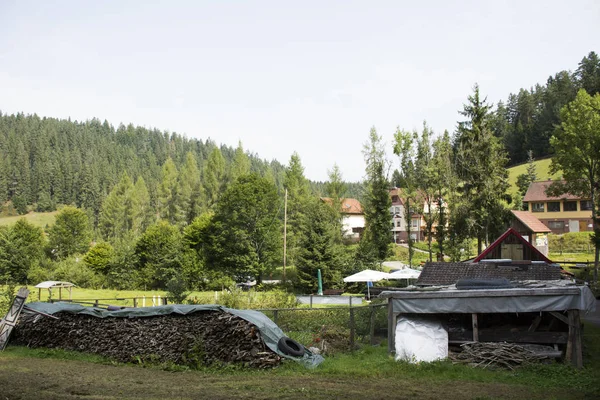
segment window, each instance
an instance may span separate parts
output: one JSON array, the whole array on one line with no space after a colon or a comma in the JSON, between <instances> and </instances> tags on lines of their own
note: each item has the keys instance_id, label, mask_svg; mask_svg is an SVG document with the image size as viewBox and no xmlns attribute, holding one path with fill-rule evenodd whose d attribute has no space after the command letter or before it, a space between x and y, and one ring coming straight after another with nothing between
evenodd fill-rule
<instances>
[{"instance_id":1,"label":"window","mask_svg":"<svg viewBox=\"0 0 600 400\"><path fill-rule=\"evenodd\" d=\"M580 210L583 211L587 211L592 210L592 202L589 200L584 200L580 201Z\"/></svg>"},{"instance_id":2,"label":"window","mask_svg":"<svg viewBox=\"0 0 600 400\"><path fill-rule=\"evenodd\" d=\"M412 219L411 222L411 227L414 227L415 228L419 226L419 224L418 226L419 220L417 219Z\"/></svg>"},{"instance_id":3,"label":"window","mask_svg":"<svg viewBox=\"0 0 600 400\"><path fill-rule=\"evenodd\" d=\"M547 205L548 212L560 212L560 202L548 202Z\"/></svg>"},{"instance_id":4,"label":"window","mask_svg":"<svg viewBox=\"0 0 600 400\"><path fill-rule=\"evenodd\" d=\"M401 227L401 220L397 220L396 223L396 227Z\"/></svg>"},{"instance_id":5,"label":"window","mask_svg":"<svg viewBox=\"0 0 600 400\"><path fill-rule=\"evenodd\" d=\"M564 204L564 211L577 211L577 201L565 201Z\"/></svg>"},{"instance_id":6,"label":"window","mask_svg":"<svg viewBox=\"0 0 600 400\"><path fill-rule=\"evenodd\" d=\"M564 228L564 221L548 221L548 228L555 230L563 230Z\"/></svg>"},{"instance_id":7,"label":"window","mask_svg":"<svg viewBox=\"0 0 600 400\"><path fill-rule=\"evenodd\" d=\"M531 203L532 211L533 212L544 212L544 203Z\"/></svg>"}]
</instances>

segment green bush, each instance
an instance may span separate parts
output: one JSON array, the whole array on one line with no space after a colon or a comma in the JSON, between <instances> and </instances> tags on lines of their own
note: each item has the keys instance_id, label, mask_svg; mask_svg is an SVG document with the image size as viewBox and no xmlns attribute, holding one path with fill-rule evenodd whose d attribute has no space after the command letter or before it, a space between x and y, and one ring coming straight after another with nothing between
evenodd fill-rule
<instances>
[{"instance_id":1,"label":"green bush","mask_svg":"<svg viewBox=\"0 0 600 400\"><path fill-rule=\"evenodd\" d=\"M77 258L73 257L68 258L56 263L56 268L53 274L55 279L61 281L67 281L81 287L96 289L100 287L102 280L98 275L96 275L92 269L85 265L85 263Z\"/></svg>"}]
</instances>

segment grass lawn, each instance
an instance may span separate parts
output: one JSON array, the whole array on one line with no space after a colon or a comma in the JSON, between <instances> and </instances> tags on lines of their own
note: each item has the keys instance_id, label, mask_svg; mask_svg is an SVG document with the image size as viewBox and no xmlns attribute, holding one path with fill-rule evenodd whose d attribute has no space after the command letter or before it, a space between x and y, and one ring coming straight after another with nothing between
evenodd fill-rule
<instances>
[{"instance_id":1,"label":"grass lawn","mask_svg":"<svg viewBox=\"0 0 600 400\"><path fill-rule=\"evenodd\" d=\"M58 211L42 213L31 212L27 214L18 216L0 217L0 226L4 225L7 226L13 225L17 221L22 218L24 218L30 223L36 226L43 228L47 226L53 225L55 221L55 217Z\"/></svg>"},{"instance_id":2,"label":"grass lawn","mask_svg":"<svg viewBox=\"0 0 600 400\"><path fill-rule=\"evenodd\" d=\"M564 252L561 254L558 252L550 252L548 256L549 259L555 262L594 262L594 253L568 253Z\"/></svg>"},{"instance_id":3,"label":"grass lawn","mask_svg":"<svg viewBox=\"0 0 600 400\"><path fill-rule=\"evenodd\" d=\"M434 399L588 399L600 397L600 328L586 325L584 332L585 369L577 370L562 364L540 365L520 368L513 371L498 370L494 371L453 364L447 361L415 365L395 361L387 355L385 346L373 347L367 346L358 351L325 358L325 362L315 369L309 370L294 362L287 361L277 369L260 371L228 367L194 370L170 365L137 365L116 363L97 356L51 349L32 349L10 346L0 354L0 385L3 397L25 399L55 398L64 399L86 398L93 399L186 399L202 398L225 399L235 398L250 399L289 399L302 398L325 399L345 398L350 399L413 398Z\"/></svg>"},{"instance_id":4,"label":"grass lawn","mask_svg":"<svg viewBox=\"0 0 600 400\"><path fill-rule=\"evenodd\" d=\"M553 178L559 178L560 174L552 176L549 172L550 162L551 164L551 158L535 161L537 178L538 181L545 180L551 177ZM509 190L508 188L509 193L515 193L518 189L516 185L517 177L522 174L526 173L527 163L523 164L519 165L508 169L509 176L508 179L510 185Z\"/></svg>"}]
</instances>

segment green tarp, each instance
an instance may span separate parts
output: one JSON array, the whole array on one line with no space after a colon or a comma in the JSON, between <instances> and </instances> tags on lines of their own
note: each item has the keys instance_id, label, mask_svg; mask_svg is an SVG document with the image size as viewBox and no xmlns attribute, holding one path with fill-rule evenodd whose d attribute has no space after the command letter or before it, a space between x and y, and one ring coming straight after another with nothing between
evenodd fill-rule
<instances>
[{"instance_id":1,"label":"green tarp","mask_svg":"<svg viewBox=\"0 0 600 400\"><path fill-rule=\"evenodd\" d=\"M313 354L307 348L303 357L293 357L283 353L279 350L277 345L280 339L286 336L280 328L270 319L264 314L258 311L232 309L216 305L170 305L151 307L133 308L129 308L113 311L109 311L105 309L84 306L66 302L51 303L39 302L27 303L28 308L51 315L60 312L67 312L75 314L85 314L100 318L114 317L117 318L133 318L159 316L163 315L174 314L187 315L195 312L208 311L220 311L229 313L237 316L257 326L266 345L273 351L282 356L302 363L309 368L315 367L325 360L321 355Z\"/></svg>"}]
</instances>

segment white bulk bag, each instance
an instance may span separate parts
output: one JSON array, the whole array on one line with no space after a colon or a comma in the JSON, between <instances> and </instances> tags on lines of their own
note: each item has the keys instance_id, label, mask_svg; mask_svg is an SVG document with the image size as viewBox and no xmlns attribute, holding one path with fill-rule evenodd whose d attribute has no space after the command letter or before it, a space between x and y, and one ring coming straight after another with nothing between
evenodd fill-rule
<instances>
[{"instance_id":1,"label":"white bulk bag","mask_svg":"<svg viewBox=\"0 0 600 400\"><path fill-rule=\"evenodd\" d=\"M395 341L396 361L403 360L415 363L423 361L428 362L447 358L448 354L448 334L440 322L434 320L417 318L413 318L402 316L397 322L395 337Z\"/></svg>"}]
</instances>

